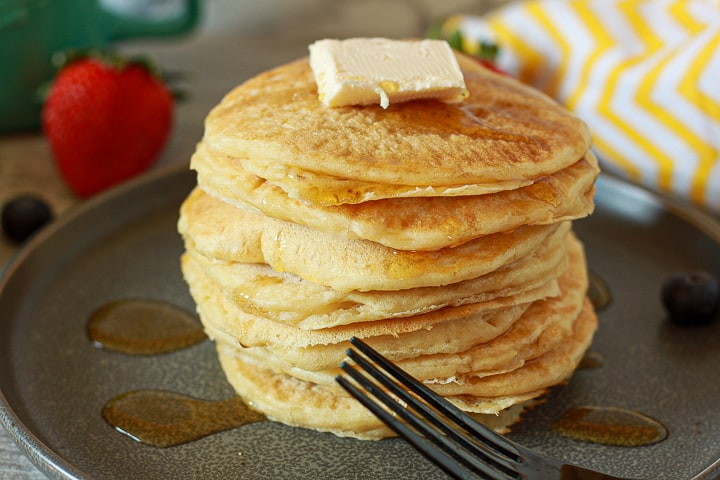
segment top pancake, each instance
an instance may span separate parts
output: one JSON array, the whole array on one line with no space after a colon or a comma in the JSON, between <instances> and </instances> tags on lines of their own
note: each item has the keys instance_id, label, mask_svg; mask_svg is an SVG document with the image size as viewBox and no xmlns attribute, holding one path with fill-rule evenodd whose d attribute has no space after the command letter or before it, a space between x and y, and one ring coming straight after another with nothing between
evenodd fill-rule
<instances>
[{"instance_id":1,"label":"top pancake","mask_svg":"<svg viewBox=\"0 0 720 480\"><path fill-rule=\"evenodd\" d=\"M544 94L511 78L493 73L468 57L457 54L470 96L461 103L450 104L429 100L394 104L385 111L377 106L328 108L318 100L316 85L307 59L301 59L260 74L232 90L206 117L204 139L213 149L244 161L246 167L262 167L262 177L271 181L293 175L293 185L311 185L292 193L305 200L325 204L349 203L366 200L365 193L375 191L373 199L399 196L397 186L423 190L425 196L484 193L473 186L484 185L491 191L513 189L573 164L585 155L590 145L590 136L585 124ZM334 180L345 190L344 198L330 198L328 184ZM320 188L311 188L317 181Z\"/></svg>"}]
</instances>

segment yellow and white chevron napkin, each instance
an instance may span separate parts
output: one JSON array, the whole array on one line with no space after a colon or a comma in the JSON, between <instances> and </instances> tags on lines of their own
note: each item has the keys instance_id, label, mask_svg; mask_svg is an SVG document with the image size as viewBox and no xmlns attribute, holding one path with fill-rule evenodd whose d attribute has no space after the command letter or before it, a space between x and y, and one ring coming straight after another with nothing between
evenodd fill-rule
<instances>
[{"instance_id":1,"label":"yellow and white chevron napkin","mask_svg":"<svg viewBox=\"0 0 720 480\"><path fill-rule=\"evenodd\" d=\"M441 37L459 39L463 50L474 54L482 43L494 43L500 48L496 63L502 69L551 95L588 123L594 138L594 148L605 168L652 189L687 200L720 214L720 0L531 0L508 4L481 17L459 15L446 19L441 26Z\"/></svg>"}]
</instances>

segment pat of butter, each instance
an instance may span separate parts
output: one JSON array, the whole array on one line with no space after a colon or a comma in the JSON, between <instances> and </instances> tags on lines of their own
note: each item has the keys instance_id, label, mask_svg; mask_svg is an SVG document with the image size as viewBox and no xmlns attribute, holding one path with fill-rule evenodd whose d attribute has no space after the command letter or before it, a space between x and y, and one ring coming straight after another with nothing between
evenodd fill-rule
<instances>
[{"instance_id":1,"label":"pat of butter","mask_svg":"<svg viewBox=\"0 0 720 480\"><path fill-rule=\"evenodd\" d=\"M392 103L424 98L432 98L447 102L458 102L467 97L468 93L463 76L454 53L445 40L423 40L409 41L380 38L352 38L344 40L326 39L315 42L309 46L311 67L318 87L319 100L331 107L380 103L382 108L387 108Z\"/></svg>"}]
</instances>

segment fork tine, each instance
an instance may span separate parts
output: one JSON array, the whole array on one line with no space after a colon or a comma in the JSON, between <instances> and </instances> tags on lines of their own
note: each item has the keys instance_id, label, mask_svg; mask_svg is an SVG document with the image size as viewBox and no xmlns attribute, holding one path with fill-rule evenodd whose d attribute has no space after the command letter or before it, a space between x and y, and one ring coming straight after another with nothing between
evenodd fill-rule
<instances>
[{"instance_id":1,"label":"fork tine","mask_svg":"<svg viewBox=\"0 0 720 480\"><path fill-rule=\"evenodd\" d=\"M408 394L396 384L382 382L396 397L392 397L369 378L355 368L359 367L374 376L383 374L376 371L374 367L361 357L357 357L354 352L348 352L352 359L358 363L353 366L344 361L340 366L357 384L363 388L364 392L341 376L337 377L337 382L399 435L403 437L422 453L427 456L456 478L477 478L478 473L488 480L505 480L516 477L513 471L510 476L493 468L492 464L485 463L478 457L469 452L467 448L473 449L474 445L457 432L445 425L440 418L417 399L410 396L403 399L398 397ZM407 406L417 410L425 410L436 416L435 420L424 417L450 435L446 436L418 417ZM367 396L372 395L388 408L384 408ZM452 440L462 440L463 446ZM406 423L401 422L397 417L402 418ZM400 402L406 399L406 405ZM473 469L468 471L468 465Z\"/></svg>"},{"instance_id":2,"label":"fork tine","mask_svg":"<svg viewBox=\"0 0 720 480\"><path fill-rule=\"evenodd\" d=\"M425 438L398 420L388 411L370 399L360 390L345 378L337 375L336 379L340 385L344 388L362 404L398 434L447 473L458 479L473 479L476 477L466 467L455 458L444 451L434 447L434 445Z\"/></svg>"},{"instance_id":3,"label":"fork tine","mask_svg":"<svg viewBox=\"0 0 720 480\"><path fill-rule=\"evenodd\" d=\"M400 416L417 430L428 436L434 437L435 443L449 452L461 456L462 460L476 469L482 471L491 478L509 478L505 475L499 475L495 469L514 475L514 470L511 462L504 457L500 457L483 443L475 441L460 430L447 423L447 419L441 416L442 410L438 413L402 387L391 380L365 359L350 349L347 354L355 363L374 378L398 398L416 411L425 419L447 436L440 435L437 431L411 414L398 400L391 397L345 363L340 366L367 390L396 412ZM488 469L487 463L491 463L492 470Z\"/></svg>"},{"instance_id":4,"label":"fork tine","mask_svg":"<svg viewBox=\"0 0 720 480\"><path fill-rule=\"evenodd\" d=\"M423 454L456 478L474 478L473 472L488 480L557 479L629 480L553 459L516 444L484 426L402 370L364 342L354 337L349 340L360 353L350 348L346 354L354 363L342 362L341 367L353 381L340 375L336 377L337 382L386 424Z\"/></svg>"},{"instance_id":5,"label":"fork tine","mask_svg":"<svg viewBox=\"0 0 720 480\"><path fill-rule=\"evenodd\" d=\"M354 367L346 362L340 366L360 386L368 393L364 393L341 376L337 377L338 382L382 420L422 452L438 463L449 473L459 478L477 478L458 463L458 460L486 478L493 480L504 480L518 477L513 464L514 459L505 458L489 448L483 440L478 441L456 427L447 424L447 419L440 415L445 413L446 404L441 402L437 412L401 386L390 379L362 356L352 350L348 350L348 357L355 363ZM407 425L365 396L371 394L407 423ZM361 347L375 357L380 356L363 342ZM361 373L360 368L375 379L377 384ZM467 417L462 423L474 425L475 421ZM381 385L396 396L391 398ZM437 446L445 451L438 451ZM423 419L417 418L418 413ZM382 363L386 363L381 356ZM393 373L399 373L393 369Z\"/></svg>"},{"instance_id":6,"label":"fork tine","mask_svg":"<svg viewBox=\"0 0 720 480\"><path fill-rule=\"evenodd\" d=\"M502 455L513 461L517 462L522 460L522 456L515 446L506 439L488 428L480 424L454 405L444 399L397 366L393 364L366 343L354 336L349 342L367 357L431 405L442 412L465 429L472 433L474 437Z\"/></svg>"}]
</instances>

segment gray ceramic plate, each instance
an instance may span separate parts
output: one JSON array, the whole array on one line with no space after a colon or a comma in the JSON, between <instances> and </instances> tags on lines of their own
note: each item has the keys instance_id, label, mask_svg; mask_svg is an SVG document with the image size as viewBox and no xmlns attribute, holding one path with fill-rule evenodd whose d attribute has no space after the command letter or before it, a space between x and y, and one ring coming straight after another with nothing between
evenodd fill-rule
<instances>
[{"instance_id":1,"label":"gray ceramic plate","mask_svg":"<svg viewBox=\"0 0 720 480\"><path fill-rule=\"evenodd\" d=\"M209 399L222 399L232 394L218 367L210 342L162 356L136 357L95 349L84 335L88 313L110 300L141 297L167 301L193 311L193 304L180 275L178 260L182 246L175 229L178 206L195 182L191 172L171 170L139 180L88 203L41 233L6 271L0 285L0 420L35 464L50 477L78 479L185 478L223 479L310 478L428 479L443 475L402 441L361 442L266 422L242 427L183 445L164 449L146 446L116 432L100 416L102 405L114 395L137 388L161 388ZM600 368L579 370L568 385L555 388L544 403L533 410L511 436L554 456L616 474L657 480L714 478L720 471L720 321L704 328L681 328L668 323L658 300L663 275L680 270L703 268L720 275L720 224L691 209L678 208L626 183L605 176L600 180L596 214L575 224L577 232L586 244L590 268L609 283L615 301L600 314L601 325L592 349L606 359ZM637 448L611 447L571 440L555 434L550 427L568 408L577 405L615 406L638 411L660 420L669 429L669 437L659 444Z\"/></svg>"}]
</instances>

